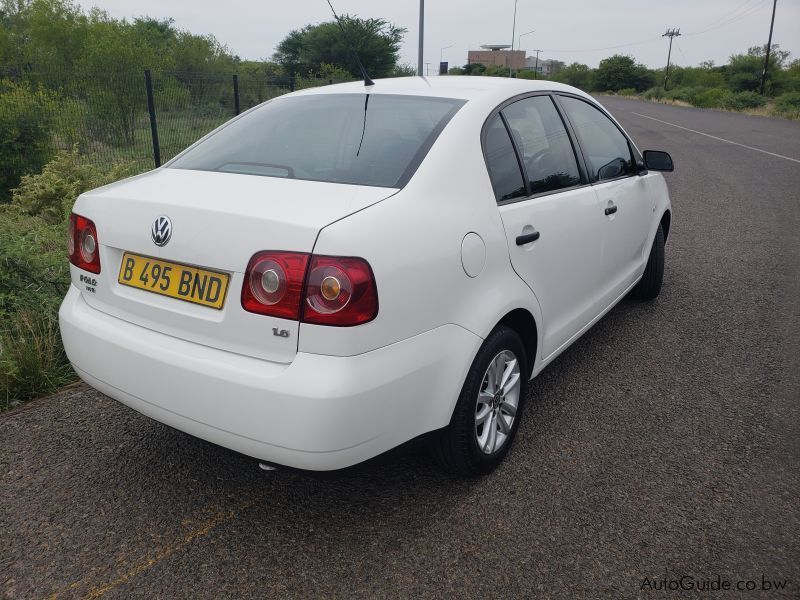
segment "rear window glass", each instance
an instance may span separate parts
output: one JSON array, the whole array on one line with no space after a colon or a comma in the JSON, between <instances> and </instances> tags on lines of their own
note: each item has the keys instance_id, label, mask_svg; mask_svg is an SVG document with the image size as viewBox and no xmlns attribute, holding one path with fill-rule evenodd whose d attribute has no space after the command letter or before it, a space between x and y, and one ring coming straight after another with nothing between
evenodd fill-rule
<instances>
[{"instance_id":1,"label":"rear window glass","mask_svg":"<svg viewBox=\"0 0 800 600\"><path fill-rule=\"evenodd\" d=\"M172 162L169 166L175 168L238 173L265 176L386 187L402 187L413 174L443 128L465 101L453 99L363 93L359 94L323 94L275 99L234 121Z\"/></svg>"}]
</instances>

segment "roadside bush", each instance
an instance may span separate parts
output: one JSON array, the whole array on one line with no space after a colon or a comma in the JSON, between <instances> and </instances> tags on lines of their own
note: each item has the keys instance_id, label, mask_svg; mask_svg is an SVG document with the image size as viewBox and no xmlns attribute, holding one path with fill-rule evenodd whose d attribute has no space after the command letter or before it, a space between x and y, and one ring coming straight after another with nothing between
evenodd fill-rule
<instances>
[{"instance_id":1,"label":"roadside bush","mask_svg":"<svg viewBox=\"0 0 800 600\"><path fill-rule=\"evenodd\" d=\"M694 98L703 90L701 88L684 86L685 87L678 87L665 93L665 96L670 99L689 103L693 103Z\"/></svg>"},{"instance_id":2,"label":"roadside bush","mask_svg":"<svg viewBox=\"0 0 800 600\"><path fill-rule=\"evenodd\" d=\"M702 91L695 95L691 101L691 103L695 106L703 108L717 108L721 106L721 100L726 93L728 93L725 89L719 88L712 88Z\"/></svg>"},{"instance_id":3,"label":"roadside bush","mask_svg":"<svg viewBox=\"0 0 800 600\"><path fill-rule=\"evenodd\" d=\"M75 376L68 362L61 342L57 319L53 316L30 310L26 310L15 314L10 320L5 321L0 333L0 411L12 408L24 401L53 392L64 385L74 380Z\"/></svg>"},{"instance_id":4,"label":"roadside bush","mask_svg":"<svg viewBox=\"0 0 800 600\"><path fill-rule=\"evenodd\" d=\"M57 224L65 223L71 210L72 205L79 194L87 190L92 189L134 174L134 168L129 164L113 165L109 171L103 171L88 162L78 154L77 149L70 152L62 152L49 162L39 174L24 176L18 187L13 192L13 204L27 215L37 216L50 223Z\"/></svg>"},{"instance_id":5,"label":"roadside bush","mask_svg":"<svg viewBox=\"0 0 800 600\"><path fill-rule=\"evenodd\" d=\"M618 91L617 94L621 96L634 96L638 93L637 92L634 88L623 88Z\"/></svg>"},{"instance_id":6,"label":"roadside bush","mask_svg":"<svg viewBox=\"0 0 800 600\"><path fill-rule=\"evenodd\" d=\"M643 98L647 100L661 100L664 96L664 92L663 88L657 87L652 87L645 91L642 95Z\"/></svg>"},{"instance_id":7,"label":"roadside bush","mask_svg":"<svg viewBox=\"0 0 800 600\"><path fill-rule=\"evenodd\" d=\"M53 149L50 129L52 110L50 95L40 90L34 91L26 84L16 84L9 81L0 81L0 203L8 201L10 190L16 187L23 175L38 172L52 154Z\"/></svg>"},{"instance_id":8,"label":"roadside bush","mask_svg":"<svg viewBox=\"0 0 800 600\"><path fill-rule=\"evenodd\" d=\"M41 173L24 177L10 204L0 205L0 411L32 398L49 393L75 378L63 352L57 322L57 310L69 284L69 269L66 253L67 216L76 197L81 193L133 173L134 166L118 165L105 172L89 164L74 151L60 154L46 166Z\"/></svg>"},{"instance_id":9,"label":"roadside bush","mask_svg":"<svg viewBox=\"0 0 800 600\"><path fill-rule=\"evenodd\" d=\"M17 206L0 206L0 323L5 324L14 320L14 315L21 311L34 309L41 314L54 315L69 282L69 272L66 254L66 221L54 225L46 222L42 219L24 214Z\"/></svg>"},{"instance_id":10,"label":"roadside bush","mask_svg":"<svg viewBox=\"0 0 800 600\"><path fill-rule=\"evenodd\" d=\"M742 110L763 107L766 103L766 99L755 91L742 91L740 92L729 92L723 95L720 100L720 105L724 108L731 110Z\"/></svg>"},{"instance_id":11,"label":"roadside bush","mask_svg":"<svg viewBox=\"0 0 800 600\"><path fill-rule=\"evenodd\" d=\"M796 118L800 117L800 92L789 92L775 98L774 112L781 116Z\"/></svg>"}]
</instances>

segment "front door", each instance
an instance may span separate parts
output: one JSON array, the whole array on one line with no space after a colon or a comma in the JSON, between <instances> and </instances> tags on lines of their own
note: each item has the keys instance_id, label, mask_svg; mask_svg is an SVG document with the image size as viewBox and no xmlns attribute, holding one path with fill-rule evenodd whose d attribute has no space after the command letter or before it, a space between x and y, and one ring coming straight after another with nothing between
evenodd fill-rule
<instances>
[{"instance_id":1,"label":"front door","mask_svg":"<svg viewBox=\"0 0 800 600\"><path fill-rule=\"evenodd\" d=\"M600 312L616 301L642 275L649 248L645 248L655 208L654 199L648 192L646 176L638 176L632 148L626 137L607 115L588 102L573 97L561 96L559 100L567 115L578 137L586 163L588 174L604 214L601 278L598 294Z\"/></svg>"}]
</instances>

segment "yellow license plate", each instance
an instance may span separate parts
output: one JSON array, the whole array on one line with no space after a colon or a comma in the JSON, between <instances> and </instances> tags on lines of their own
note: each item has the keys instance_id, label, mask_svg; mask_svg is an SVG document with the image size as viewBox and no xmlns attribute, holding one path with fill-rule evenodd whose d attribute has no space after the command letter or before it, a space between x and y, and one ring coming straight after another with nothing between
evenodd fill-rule
<instances>
[{"instance_id":1,"label":"yellow license plate","mask_svg":"<svg viewBox=\"0 0 800 600\"><path fill-rule=\"evenodd\" d=\"M229 275L211 270L180 264L125 252L122 259L118 280L120 284L133 287L154 293L218 309L223 307L229 282Z\"/></svg>"}]
</instances>

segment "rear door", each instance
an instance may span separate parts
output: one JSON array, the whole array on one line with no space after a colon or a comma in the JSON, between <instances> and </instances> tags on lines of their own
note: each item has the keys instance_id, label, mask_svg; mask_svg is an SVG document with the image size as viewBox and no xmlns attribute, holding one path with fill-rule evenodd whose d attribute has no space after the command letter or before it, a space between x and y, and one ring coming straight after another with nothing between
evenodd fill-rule
<instances>
[{"instance_id":1,"label":"rear door","mask_svg":"<svg viewBox=\"0 0 800 600\"><path fill-rule=\"evenodd\" d=\"M574 129L584 156L589 177L604 213L602 261L598 312L617 301L635 281L642 272L646 258L645 248L655 207L652 195L648 193L646 178L638 176L633 149L627 138L608 116L592 104L584 100L569 96L559 96L558 99Z\"/></svg>"},{"instance_id":2,"label":"rear door","mask_svg":"<svg viewBox=\"0 0 800 600\"><path fill-rule=\"evenodd\" d=\"M543 345L542 354L545 358L557 350L594 317L601 247L603 215L594 192L584 181L566 128L550 95L537 95L516 101L506 106L487 122L484 135L484 152L504 225L512 264L515 270L534 292L542 310Z\"/></svg>"}]
</instances>

